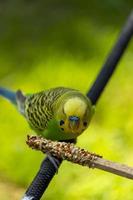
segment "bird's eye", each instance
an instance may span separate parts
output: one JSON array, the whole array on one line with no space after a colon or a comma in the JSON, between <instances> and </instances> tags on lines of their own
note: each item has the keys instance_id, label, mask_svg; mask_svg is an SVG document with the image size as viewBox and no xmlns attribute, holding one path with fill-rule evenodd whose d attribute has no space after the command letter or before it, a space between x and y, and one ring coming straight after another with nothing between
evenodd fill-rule
<instances>
[{"instance_id":1,"label":"bird's eye","mask_svg":"<svg viewBox=\"0 0 133 200\"><path fill-rule=\"evenodd\" d=\"M60 120L60 125L61 127L64 123L64 121L62 120Z\"/></svg>"},{"instance_id":2,"label":"bird's eye","mask_svg":"<svg viewBox=\"0 0 133 200\"><path fill-rule=\"evenodd\" d=\"M83 125L86 126L87 126L87 122L84 122Z\"/></svg>"}]
</instances>

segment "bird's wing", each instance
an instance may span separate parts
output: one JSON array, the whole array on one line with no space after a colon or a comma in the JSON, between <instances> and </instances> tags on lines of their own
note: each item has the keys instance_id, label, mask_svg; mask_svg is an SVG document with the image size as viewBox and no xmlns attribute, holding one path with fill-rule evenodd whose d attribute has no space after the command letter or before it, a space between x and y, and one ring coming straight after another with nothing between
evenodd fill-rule
<instances>
[{"instance_id":1,"label":"bird's wing","mask_svg":"<svg viewBox=\"0 0 133 200\"><path fill-rule=\"evenodd\" d=\"M16 98L18 109L21 114L25 116L25 108L24 110L25 106L25 103L26 97L22 92L21 90L17 90L16 94Z\"/></svg>"}]
</instances>

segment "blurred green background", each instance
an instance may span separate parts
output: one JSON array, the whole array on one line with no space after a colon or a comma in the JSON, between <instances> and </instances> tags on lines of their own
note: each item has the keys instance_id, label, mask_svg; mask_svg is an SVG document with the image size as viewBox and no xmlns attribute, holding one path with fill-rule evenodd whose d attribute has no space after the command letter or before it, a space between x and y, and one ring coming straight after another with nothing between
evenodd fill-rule
<instances>
[{"instance_id":1,"label":"blurred green background","mask_svg":"<svg viewBox=\"0 0 133 200\"><path fill-rule=\"evenodd\" d=\"M0 85L15 90L20 88L25 92L34 92L47 89L52 87L61 86L76 88L85 93L93 82L107 55L116 40L121 28L133 6L133 0L104 0L101 2L97 0L84 0L80 1L68 0L53 0L45 1L41 0L37 1L33 0L5 0L0 2ZM127 164L133 166L133 103L133 43L130 44L116 71L103 94L97 106L95 115L90 126L86 132L78 138L78 146L103 155L105 158ZM37 171L44 156L42 153L33 151L26 146L25 142L27 134L32 133L23 117L19 115L13 106L0 97L0 158L0 199L5 200L16 200L21 198L26 188L30 183ZM132 181L98 170L88 170L88 168L72 164L64 161L57 176L55 176L48 188L43 199L50 200L55 199L66 200L70 199L83 200L116 200L120 199L133 200L133 185Z\"/></svg>"}]
</instances>

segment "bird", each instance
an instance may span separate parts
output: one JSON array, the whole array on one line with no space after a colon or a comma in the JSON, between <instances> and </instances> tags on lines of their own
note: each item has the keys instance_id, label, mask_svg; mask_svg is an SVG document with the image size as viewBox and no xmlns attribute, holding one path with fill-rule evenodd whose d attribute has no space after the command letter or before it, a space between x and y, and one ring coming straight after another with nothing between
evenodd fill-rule
<instances>
[{"instance_id":1,"label":"bird","mask_svg":"<svg viewBox=\"0 0 133 200\"><path fill-rule=\"evenodd\" d=\"M0 96L2 96L9 100L25 118L32 129L39 135L47 139L61 141L75 139L84 132L87 128L94 113L95 108L92 104L90 99L79 91L78 90L64 87L59 87L53 88L43 91L31 94L25 94L20 90L14 91L1 87L0 88Z\"/></svg>"}]
</instances>

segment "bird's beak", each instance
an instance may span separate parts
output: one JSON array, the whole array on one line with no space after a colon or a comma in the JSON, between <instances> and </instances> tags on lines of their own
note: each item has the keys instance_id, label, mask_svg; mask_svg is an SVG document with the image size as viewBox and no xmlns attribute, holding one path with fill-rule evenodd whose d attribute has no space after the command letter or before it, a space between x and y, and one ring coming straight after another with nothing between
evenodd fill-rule
<instances>
[{"instance_id":1,"label":"bird's beak","mask_svg":"<svg viewBox=\"0 0 133 200\"><path fill-rule=\"evenodd\" d=\"M69 123L70 129L72 129L74 131L78 129L79 128L79 124L80 120L79 117L75 116L70 116L69 119Z\"/></svg>"}]
</instances>

